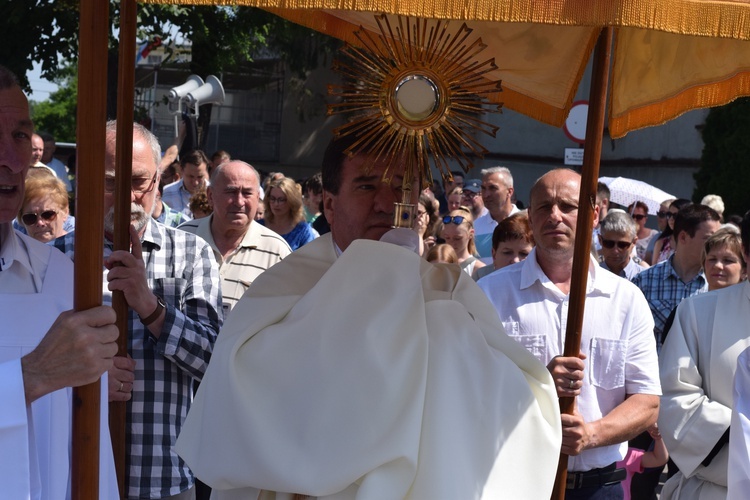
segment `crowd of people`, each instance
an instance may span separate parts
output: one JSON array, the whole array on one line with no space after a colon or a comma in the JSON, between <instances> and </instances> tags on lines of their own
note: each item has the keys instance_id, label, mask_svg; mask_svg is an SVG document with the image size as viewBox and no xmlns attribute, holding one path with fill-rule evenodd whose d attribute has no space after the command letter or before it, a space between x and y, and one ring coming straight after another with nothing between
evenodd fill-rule
<instances>
[{"instance_id":1,"label":"crowd of people","mask_svg":"<svg viewBox=\"0 0 750 500\"><path fill-rule=\"evenodd\" d=\"M508 167L484 168L475 179L459 171L428 187L413 189L414 227L393 229L394 202L401 201L403 172L384 179L385 161L365 148L350 156L351 136L330 141L319 173L299 181L278 172L265 173L221 150L209 157L198 149L179 155L180 135L166 151L149 129L133 124L130 250L113 249L116 122L106 123L102 306L72 313L72 271L76 231L69 203L75 181L45 153L51 137L34 134L27 102L13 75L0 66L0 305L13 325L0 335L0 389L6 403L0 411L0 476L11 498L65 499L70 487L70 388L102 378L100 498L118 497L105 402L127 402L125 491L128 498L205 499L260 498L412 498L417 499L550 498L560 452L568 456L565 499L652 498L669 459L661 498L742 498L748 484L750 430L748 404L750 341L744 322L750 311L746 261L750 255L750 216L725 218L720 198L666 200L655 215L644 202L615 208L605 184L598 185L593 224L580 355L564 356L573 263L581 178L571 169L552 169L536 181L528 194L528 209L519 200ZM128 357L117 356L111 293L121 291L128 306ZM558 399L576 397L573 413L560 415ZM34 317L20 319L17 310L34 307ZM646 225L656 215L658 230Z\"/></svg>"}]
</instances>

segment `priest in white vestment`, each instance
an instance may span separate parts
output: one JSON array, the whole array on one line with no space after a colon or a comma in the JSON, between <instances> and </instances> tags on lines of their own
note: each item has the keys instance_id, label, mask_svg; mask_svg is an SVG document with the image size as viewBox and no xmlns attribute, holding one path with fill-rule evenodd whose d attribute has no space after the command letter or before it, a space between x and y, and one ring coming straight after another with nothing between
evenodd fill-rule
<instances>
[{"instance_id":1,"label":"priest in white vestment","mask_svg":"<svg viewBox=\"0 0 750 500\"><path fill-rule=\"evenodd\" d=\"M411 249L377 240L397 241L411 230L391 230L394 201L400 201L401 176L385 183L382 162L367 173L362 167L371 163L363 153L348 159L343 153L346 144L336 140L326 152L323 169L324 207L332 232L298 250L260 276L237 305L219 335L214 354L175 448L199 478L213 488L214 499L291 498L296 494L328 499L548 499L552 489L561 443L561 427L557 398L551 377L544 366L505 333L491 304L472 280L456 266L428 264Z\"/></svg>"},{"instance_id":2,"label":"priest in white vestment","mask_svg":"<svg viewBox=\"0 0 750 500\"><path fill-rule=\"evenodd\" d=\"M746 281L733 286L686 299L679 305L674 323L660 354L660 370L663 393L659 421L659 427L670 455L680 471L665 484L660 498L699 499L727 499L728 442L733 400L732 385L738 357L750 344L750 284ZM747 258L747 241L743 230L743 245ZM749 491L744 491L745 499Z\"/></svg>"},{"instance_id":3,"label":"priest in white vestment","mask_svg":"<svg viewBox=\"0 0 750 500\"><path fill-rule=\"evenodd\" d=\"M20 209L24 195L24 183L31 157L31 137L33 130L27 101L13 74L0 65L0 315L4 323L0 331L0 492L1 498L16 499L63 500L70 498L72 394L71 387L91 383L106 373L117 350L116 341L115 313L110 307L100 307L81 312L63 312L72 308L73 276L72 262L55 249L13 230L12 221ZM100 498L117 498L118 494L107 419L107 385L105 377L102 387L102 410L100 418Z\"/></svg>"},{"instance_id":4,"label":"priest in white vestment","mask_svg":"<svg viewBox=\"0 0 750 500\"><path fill-rule=\"evenodd\" d=\"M728 491L728 500L745 500L750 492L750 347L738 357L734 383L734 396L731 426L732 430L729 440Z\"/></svg>"}]
</instances>

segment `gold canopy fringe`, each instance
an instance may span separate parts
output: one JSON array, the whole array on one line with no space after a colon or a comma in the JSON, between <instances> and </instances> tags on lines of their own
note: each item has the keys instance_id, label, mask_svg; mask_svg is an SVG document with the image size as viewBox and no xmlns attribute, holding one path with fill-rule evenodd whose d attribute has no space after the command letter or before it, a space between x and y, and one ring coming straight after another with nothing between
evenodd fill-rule
<instances>
[{"instance_id":1,"label":"gold canopy fringe","mask_svg":"<svg viewBox=\"0 0 750 500\"><path fill-rule=\"evenodd\" d=\"M631 131L647 127L661 125L693 109L707 108L724 105L742 96L750 95L750 73L740 73L723 82L713 83L692 87L669 99L638 108L628 109L618 116L610 116L609 129L610 136L614 139L621 138Z\"/></svg>"},{"instance_id":2,"label":"gold canopy fringe","mask_svg":"<svg viewBox=\"0 0 750 500\"><path fill-rule=\"evenodd\" d=\"M586 69L586 65L582 64L578 67L573 84L567 97L564 109L554 106L504 86L502 94L489 95L490 102L502 103L504 107L523 114L531 118L556 127L560 127L564 124L575 97L575 93ZM299 10L265 9L292 22L317 30L344 41L352 45L361 47L361 43L354 33L360 29L360 24L340 18L341 12L332 13L320 10ZM591 54L598 37L598 30L593 30L587 42L584 50L584 54ZM503 60L497 63L502 66Z\"/></svg>"},{"instance_id":3,"label":"gold canopy fringe","mask_svg":"<svg viewBox=\"0 0 750 500\"><path fill-rule=\"evenodd\" d=\"M165 4L219 5L253 6L276 11L280 9L329 10L348 10L378 13L382 12L406 16L445 19L589 26L633 27L700 36L720 37L750 40L750 0L610 0L573 2L562 0L505 0L483 1L455 0L207 0L140 0L144 3Z\"/></svg>"}]
</instances>

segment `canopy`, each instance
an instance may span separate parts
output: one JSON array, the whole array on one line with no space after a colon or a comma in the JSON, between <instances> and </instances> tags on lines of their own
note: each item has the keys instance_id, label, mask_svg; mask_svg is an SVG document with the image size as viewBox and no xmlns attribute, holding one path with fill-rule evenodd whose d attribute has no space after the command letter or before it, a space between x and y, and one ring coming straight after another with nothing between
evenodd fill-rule
<instances>
[{"instance_id":1,"label":"canopy","mask_svg":"<svg viewBox=\"0 0 750 500\"><path fill-rule=\"evenodd\" d=\"M573 1L495 0L491 2L472 0L239 0L230 2L193 0L182 2L171 0L144 0L148 3L226 4L261 7L282 17L357 45L353 32L360 26L377 34L373 14L383 13L462 21L475 30L488 46L482 57L494 57L499 69L487 75L488 80L502 80L504 92L494 97L506 107L551 125L562 126L571 106L597 37L603 26L616 27L609 106L609 135L616 139L635 129L662 124L692 109L721 105L750 92L750 0L639 0Z\"/></svg>"}]
</instances>

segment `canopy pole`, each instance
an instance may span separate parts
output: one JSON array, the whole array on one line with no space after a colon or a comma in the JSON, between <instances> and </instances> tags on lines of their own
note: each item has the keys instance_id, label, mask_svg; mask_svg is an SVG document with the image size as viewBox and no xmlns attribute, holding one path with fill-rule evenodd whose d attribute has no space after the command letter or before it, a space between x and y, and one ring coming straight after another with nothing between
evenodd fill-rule
<instances>
[{"instance_id":1,"label":"canopy pole","mask_svg":"<svg viewBox=\"0 0 750 500\"><path fill-rule=\"evenodd\" d=\"M119 41L117 119L115 165L115 194L114 205L115 223L112 249L130 251L130 238L129 234L130 218L134 100L134 82L136 50L137 5L135 0L120 0L120 37ZM109 416L110 430L119 490L121 498L126 498L126 456L127 452L126 437L126 418L127 402L111 402ZM117 316L116 324L119 330L118 345L118 356L128 356L128 329L129 307L122 291L113 291L112 304Z\"/></svg>"},{"instance_id":2,"label":"canopy pole","mask_svg":"<svg viewBox=\"0 0 750 500\"><path fill-rule=\"evenodd\" d=\"M107 55L109 24L109 4L107 0L80 0L78 83L77 151L76 213L77 225L74 264L74 307L77 312L101 305L102 301L103 225L103 206L105 146ZM99 494L99 469L101 382L97 382L73 389L72 442L72 471L71 490L72 498L78 500L97 499Z\"/></svg>"},{"instance_id":3,"label":"canopy pole","mask_svg":"<svg viewBox=\"0 0 750 500\"><path fill-rule=\"evenodd\" d=\"M577 357L580 352L581 336L583 322L595 205L606 110L606 101L613 35L613 27L602 28L594 50L590 102L587 119L586 136L575 241L570 294L570 306L568 314L563 357ZM568 456L561 453L554 487L552 495L552 500L561 500L565 498L567 474ZM575 397L562 397L559 401L562 414L572 414L575 406Z\"/></svg>"}]
</instances>

